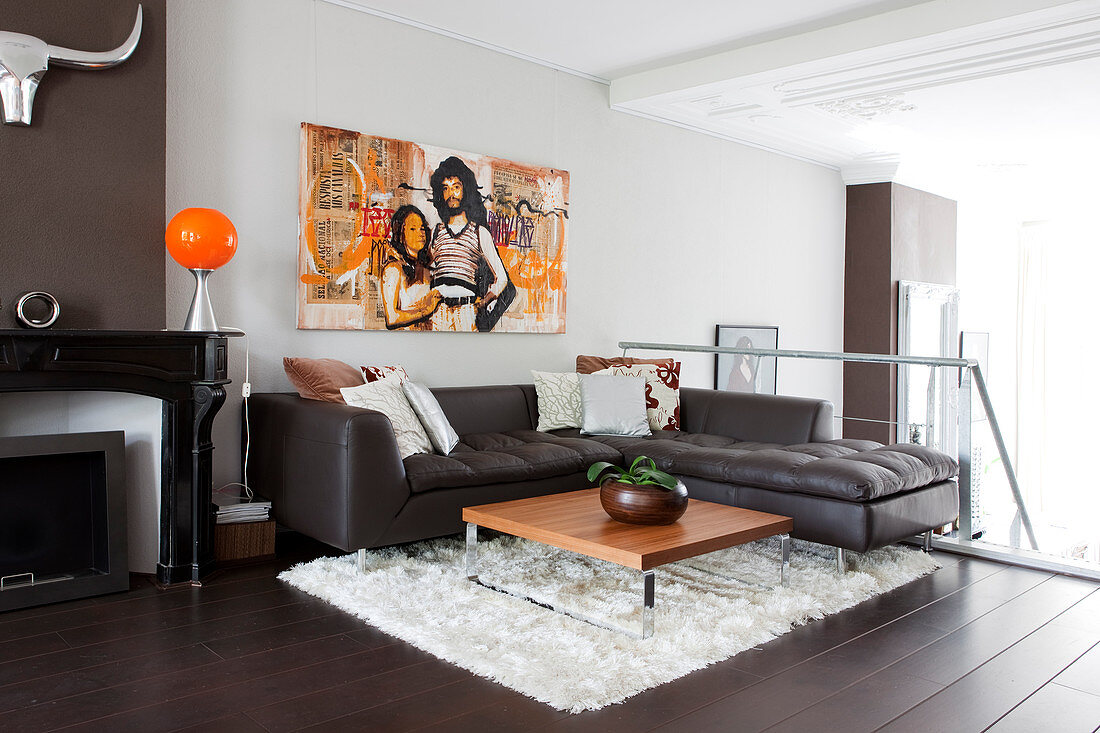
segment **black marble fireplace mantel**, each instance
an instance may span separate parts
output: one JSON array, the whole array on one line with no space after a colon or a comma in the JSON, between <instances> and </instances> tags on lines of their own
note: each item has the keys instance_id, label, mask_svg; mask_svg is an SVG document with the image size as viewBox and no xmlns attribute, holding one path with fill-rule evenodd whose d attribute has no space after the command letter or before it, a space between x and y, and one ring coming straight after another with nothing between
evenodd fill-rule
<instances>
[{"instance_id":1,"label":"black marble fireplace mantel","mask_svg":"<svg viewBox=\"0 0 1100 733\"><path fill-rule=\"evenodd\" d=\"M211 507L212 453L211 429L214 416L225 400L225 385L229 384L227 338L241 334L177 331L32 330L0 330L0 392L70 391L79 390L129 392L163 399L162 421L160 547L157 575L159 583L198 582L213 564L213 520Z\"/></svg>"}]
</instances>

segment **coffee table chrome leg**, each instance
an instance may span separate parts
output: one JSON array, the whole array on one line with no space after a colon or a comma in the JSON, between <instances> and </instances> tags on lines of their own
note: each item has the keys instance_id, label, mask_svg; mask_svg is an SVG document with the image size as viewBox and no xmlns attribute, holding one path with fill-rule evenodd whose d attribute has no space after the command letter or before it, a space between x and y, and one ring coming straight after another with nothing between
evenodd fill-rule
<instances>
[{"instance_id":1,"label":"coffee table chrome leg","mask_svg":"<svg viewBox=\"0 0 1100 733\"><path fill-rule=\"evenodd\" d=\"M653 570L643 572L643 597L642 620L642 639L650 638L653 634L654 624L655 580L655 575Z\"/></svg>"},{"instance_id":2,"label":"coffee table chrome leg","mask_svg":"<svg viewBox=\"0 0 1100 733\"><path fill-rule=\"evenodd\" d=\"M784 587L789 587L790 575L790 561L791 539L788 533L780 536L781 542L781 585Z\"/></svg>"},{"instance_id":3,"label":"coffee table chrome leg","mask_svg":"<svg viewBox=\"0 0 1100 733\"><path fill-rule=\"evenodd\" d=\"M477 556L477 535L478 525L474 523L467 523L466 528L466 542L465 565L467 578L474 581L478 581Z\"/></svg>"},{"instance_id":4,"label":"coffee table chrome leg","mask_svg":"<svg viewBox=\"0 0 1100 733\"><path fill-rule=\"evenodd\" d=\"M643 590L642 627L641 634L636 630L625 628L566 609L556 608L551 604L503 586L481 580L478 575L477 564L477 524L467 523L465 564L468 580L490 590L517 598L579 620L594 626L622 633L634 638L648 638L652 636L654 627L653 620L655 593L655 572L651 570L643 573Z\"/></svg>"}]
</instances>

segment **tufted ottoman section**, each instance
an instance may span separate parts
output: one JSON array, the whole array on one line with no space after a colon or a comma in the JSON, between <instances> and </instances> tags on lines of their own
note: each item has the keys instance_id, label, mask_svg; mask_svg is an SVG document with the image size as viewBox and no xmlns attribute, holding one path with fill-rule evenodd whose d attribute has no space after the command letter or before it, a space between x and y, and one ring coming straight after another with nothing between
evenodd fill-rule
<instances>
[{"instance_id":1,"label":"tufted ottoman section","mask_svg":"<svg viewBox=\"0 0 1100 733\"><path fill-rule=\"evenodd\" d=\"M532 430L516 430L500 433L482 433L463 436L451 455L417 454L404 459L406 476L411 492L420 493L435 489L540 479L585 471L593 463L599 461L620 462L620 452L599 442L582 438L561 436Z\"/></svg>"},{"instance_id":2,"label":"tufted ottoman section","mask_svg":"<svg viewBox=\"0 0 1100 733\"><path fill-rule=\"evenodd\" d=\"M916 489L954 478L958 473L958 464L953 458L936 450L913 444L883 445L873 441L845 439L786 446L774 444L738 441L732 438L702 434L664 432L645 438L601 436L597 439L621 452L627 465L641 454L653 458L660 468L675 474L724 483L820 496L849 501L868 501Z\"/></svg>"},{"instance_id":3,"label":"tufted ottoman section","mask_svg":"<svg viewBox=\"0 0 1100 733\"><path fill-rule=\"evenodd\" d=\"M669 458L666 469L674 473L727 483L855 501L864 502L916 489L954 478L958 473L958 463L950 456L923 446L908 444L884 446L869 441L838 440L829 442L750 450L731 448L700 448L681 451Z\"/></svg>"}]
</instances>

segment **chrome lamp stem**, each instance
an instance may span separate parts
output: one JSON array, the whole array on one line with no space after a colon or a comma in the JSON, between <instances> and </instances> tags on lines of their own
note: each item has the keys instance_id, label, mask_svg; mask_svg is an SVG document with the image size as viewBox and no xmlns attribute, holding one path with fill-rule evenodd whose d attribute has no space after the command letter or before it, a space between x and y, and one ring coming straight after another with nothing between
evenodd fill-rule
<instances>
[{"instance_id":1,"label":"chrome lamp stem","mask_svg":"<svg viewBox=\"0 0 1100 733\"><path fill-rule=\"evenodd\" d=\"M219 330L213 311L207 287L208 276L214 271L209 269L190 269L196 280L196 290L188 313L184 330L191 331L215 332Z\"/></svg>"}]
</instances>

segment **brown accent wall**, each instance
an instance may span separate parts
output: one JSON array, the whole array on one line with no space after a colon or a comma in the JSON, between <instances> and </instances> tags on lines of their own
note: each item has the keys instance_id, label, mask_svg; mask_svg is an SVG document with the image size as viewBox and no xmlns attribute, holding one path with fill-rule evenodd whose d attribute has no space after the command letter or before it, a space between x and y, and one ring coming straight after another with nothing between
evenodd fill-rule
<instances>
[{"instance_id":1,"label":"brown accent wall","mask_svg":"<svg viewBox=\"0 0 1100 733\"><path fill-rule=\"evenodd\" d=\"M898 280L910 280L954 285L956 281L956 237L957 203L951 200L894 183L876 183L847 186L845 253L844 350L850 352L896 354ZM884 421L896 421L896 367L872 364L845 363L843 382L844 415ZM892 425L844 420L843 433L845 437L870 439L886 443L896 442L896 431Z\"/></svg>"},{"instance_id":2,"label":"brown accent wall","mask_svg":"<svg viewBox=\"0 0 1100 733\"><path fill-rule=\"evenodd\" d=\"M55 294L62 306L59 328L163 328L165 324L165 255L163 236L165 221L165 0L141 0L144 15L142 37L132 58L116 68L96 71L50 68L43 77L33 107L32 127L0 125L0 328L15 327L13 304L22 292L41 289ZM54 45L92 51L110 50L123 42L134 24L137 0L0 0L0 30L29 34Z\"/></svg>"},{"instance_id":3,"label":"brown accent wall","mask_svg":"<svg viewBox=\"0 0 1100 733\"><path fill-rule=\"evenodd\" d=\"M893 353L896 345L887 322L891 311L891 291L892 183L878 183L846 187L844 318L843 347L845 352L866 353ZM879 420L892 420L897 411L890 398L894 391L895 371L887 365L845 363L843 370L843 414ZM843 420L843 436L890 442L888 427L871 423Z\"/></svg>"}]
</instances>

